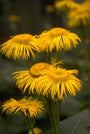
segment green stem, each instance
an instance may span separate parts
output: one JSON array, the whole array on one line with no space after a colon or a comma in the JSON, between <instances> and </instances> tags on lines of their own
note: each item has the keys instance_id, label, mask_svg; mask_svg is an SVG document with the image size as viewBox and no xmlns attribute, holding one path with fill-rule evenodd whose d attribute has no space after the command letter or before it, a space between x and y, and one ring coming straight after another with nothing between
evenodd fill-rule
<instances>
[{"instance_id":1,"label":"green stem","mask_svg":"<svg viewBox=\"0 0 90 134\"><path fill-rule=\"evenodd\" d=\"M27 115L27 117L22 113L25 119L27 125L30 130L31 130L32 134L35 134L32 127L29 119Z\"/></svg>"},{"instance_id":2,"label":"green stem","mask_svg":"<svg viewBox=\"0 0 90 134\"><path fill-rule=\"evenodd\" d=\"M57 124L58 128L57 126L58 130L58 133L60 134L59 129L59 125L60 127L59 123L60 124L59 122L60 118L60 109L61 101L59 99L57 102Z\"/></svg>"},{"instance_id":3,"label":"green stem","mask_svg":"<svg viewBox=\"0 0 90 134\"><path fill-rule=\"evenodd\" d=\"M47 62L50 63L51 61L51 53L49 51L47 54Z\"/></svg>"},{"instance_id":4,"label":"green stem","mask_svg":"<svg viewBox=\"0 0 90 134\"><path fill-rule=\"evenodd\" d=\"M78 60L78 51L80 50L74 49L73 51L74 57L74 61L77 65L79 63L77 62Z\"/></svg>"},{"instance_id":5,"label":"green stem","mask_svg":"<svg viewBox=\"0 0 90 134\"><path fill-rule=\"evenodd\" d=\"M88 80L87 79L88 86L88 102L89 114L90 117L90 69L87 70L87 74Z\"/></svg>"},{"instance_id":6,"label":"green stem","mask_svg":"<svg viewBox=\"0 0 90 134\"><path fill-rule=\"evenodd\" d=\"M48 107L48 111L51 123L53 132L53 134L55 134L55 127L54 123L53 116L51 108L51 103L49 99L47 99Z\"/></svg>"},{"instance_id":7,"label":"green stem","mask_svg":"<svg viewBox=\"0 0 90 134\"><path fill-rule=\"evenodd\" d=\"M30 68L30 64L29 60L26 60L26 63L29 70Z\"/></svg>"},{"instance_id":8,"label":"green stem","mask_svg":"<svg viewBox=\"0 0 90 134\"><path fill-rule=\"evenodd\" d=\"M59 124L60 114L60 106L61 102L62 101L58 100L56 106L57 106L56 111L56 117L57 129L57 134L60 134L59 130L59 126L60 122ZM59 51L57 51L56 54L56 62L60 61L59 60Z\"/></svg>"},{"instance_id":9,"label":"green stem","mask_svg":"<svg viewBox=\"0 0 90 134\"><path fill-rule=\"evenodd\" d=\"M51 107L53 118L55 127L55 131L56 133L54 134L59 134L59 133L58 129L59 130L58 126L59 128L57 120L57 113L58 115L57 111L55 114L55 108L53 100L51 100Z\"/></svg>"},{"instance_id":10,"label":"green stem","mask_svg":"<svg viewBox=\"0 0 90 134\"><path fill-rule=\"evenodd\" d=\"M60 110L61 100L58 100L57 104L58 102L57 106L58 118L60 118Z\"/></svg>"},{"instance_id":11,"label":"green stem","mask_svg":"<svg viewBox=\"0 0 90 134\"><path fill-rule=\"evenodd\" d=\"M59 51L57 51L56 54L56 62L60 61L59 60Z\"/></svg>"},{"instance_id":12,"label":"green stem","mask_svg":"<svg viewBox=\"0 0 90 134\"><path fill-rule=\"evenodd\" d=\"M47 98L48 105L49 113L50 118L53 131L53 134L60 134L59 131L59 126L57 120L57 111L55 114L55 105L53 100ZM58 118L58 120L59 120L59 119Z\"/></svg>"}]
</instances>

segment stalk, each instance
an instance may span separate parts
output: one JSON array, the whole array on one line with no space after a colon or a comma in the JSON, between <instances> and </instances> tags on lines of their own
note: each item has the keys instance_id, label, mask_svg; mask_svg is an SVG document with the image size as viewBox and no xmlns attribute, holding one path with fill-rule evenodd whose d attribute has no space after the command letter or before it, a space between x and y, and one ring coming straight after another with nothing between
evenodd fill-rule
<instances>
[{"instance_id":1,"label":"stalk","mask_svg":"<svg viewBox=\"0 0 90 134\"><path fill-rule=\"evenodd\" d=\"M48 111L51 123L53 132L53 134L60 134L59 129L59 125L60 111L60 102L58 99L57 104L57 109L55 106L55 102L50 98L46 98L48 105ZM49 51L47 54L47 62L50 63L51 61L51 54ZM57 51L56 56L56 62L58 62L59 58L59 51Z\"/></svg>"},{"instance_id":2,"label":"stalk","mask_svg":"<svg viewBox=\"0 0 90 134\"><path fill-rule=\"evenodd\" d=\"M22 113L25 119L27 125L30 130L31 130L32 134L35 134L32 127L29 119L27 115L27 117Z\"/></svg>"},{"instance_id":3,"label":"stalk","mask_svg":"<svg viewBox=\"0 0 90 134\"><path fill-rule=\"evenodd\" d=\"M60 121L60 109L61 101L59 99L57 102L57 124L58 128L57 126L58 130L57 130L59 134L60 134L59 129L60 125L58 124L60 124L59 119Z\"/></svg>"},{"instance_id":4,"label":"stalk","mask_svg":"<svg viewBox=\"0 0 90 134\"><path fill-rule=\"evenodd\" d=\"M30 63L28 59L27 58L26 63L29 70L30 68Z\"/></svg>"},{"instance_id":5,"label":"stalk","mask_svg":"<svg viewBox=\"0 0 90 134\"><path fill-rule=\"evenodd\" d=\"M49 115L52 128L53 132L53 134L57 133L55 131L55 124L54 123L52 111L51 104L50 100L47 98L48 107L48 111Z\"/></svg>"},{"instance_id":6,"label":"stalk","mask_svg":"<svg viewBox=\"0 0 90 134\"><path fill-rule=\"evenodd\" d=\"M50 63L51 61L51 53L49 52L47 52L47 62Z\"/></svg>"},{"instance_id":7,"label":"stalk","mask_svg":"<svg viewBox=\"0 0 90 134\"><path fill-rule=\"evenodd\" d=\"M87 70L88 82L87 80L88 86L88 103L89 113L89 117L90 115L90 69Z\"/></svg>"},{"instance_id":8,"label":"stalk","mask_svg":"<svg viewBox=\"0 0 90 134\"><path fill-rule=\"evenodd\" d=\"M55 110L54 101L51 100L51 105L53 117L54 122L55 126L55 129L56 133L54 134L60 134L59 131L59 127L57 118L58 112L58 110L55 114Z\"/></svg>"},{"instance_id":9,"label":"stalk","mask_svg":"<svg viewBox=\"0 0 90 134\"><path fill-rule=\"evenodd\" d=\"M58 100L57 101L56 107L57 105L56 110L56 116L57 128L57 133L60 134L59 130L59 126L60 122L59 124L60 114L60 106L61 102L62 101ZM60 61L59 60L59 51L57 51L56 56L56 62Z\"/></svg>"},{"instance_id":10,"label":"stalk","mask_svg":"<svg viewBox=\"0 0 90 134\"><path fill-rule=\"evenodd\" d=\"M56 62L60 61L59 60L59 51L57 51L56 54Z\"/></svg>"},{"instance_id":11,"label":"stalk","mask_svg":"<svg viewBox=\"0 0 90 134\"><path fill-rule=\"evenodd\" d=\"M59 131L59 124L58 126L59 122L58 124L59 119L58 121L57 118L58 113L56 112L55 114L55 108L54 101L50 99L47 98L48 108L48 110L49 114L52 127L53 133L54 134L60 134Z\"/></svg>"}]
</instances>

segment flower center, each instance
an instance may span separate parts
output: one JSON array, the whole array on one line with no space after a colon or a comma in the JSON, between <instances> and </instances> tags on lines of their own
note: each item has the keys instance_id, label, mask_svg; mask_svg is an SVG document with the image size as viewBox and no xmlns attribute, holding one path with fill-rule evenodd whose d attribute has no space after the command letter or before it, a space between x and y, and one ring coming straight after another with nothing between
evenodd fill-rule
<instances>
[{"instance_id":1,"label":"flower center","mask_svg":"<svg viewBox=\"0 0 90 134\"><path fill-rule=\"evenodd\" d=\"M44 71L50 69L50 65L46 63L42 62L43 63L38 63L34 65L30 68L30 72L33 77L38 77L43 74L44 74Z\"/></svg>"},{"instance_id":2,"label":"flower center","mask_svg":"<svg viewBox=\"0 0 90 134\"><path fill-rule=\"evenodd\" d=\"M49 33L50 37L55 37L59 36L68 35L69 33L70 32L66 30L61 28L55 28L49 31Z\"/></svg>"},{"instance_id":3,"label":"flower center","mask_svg":"<svg viewBox=\"0 0 90 134\"><path fill-rule=\"evenodd\" d=\"M27 45L33 40L33 36L28 34L22 34L18 35L14 37L12 38L14 39L12 39L14 43L17 43L22 45L23 44Z\"/></svg>"},{"instance_id":4,"label":"flower center","mask_svg":"<svg viewBox=\"0 0 90 134\"><path fill-rule=\"evenodd\" d=\"M62 73L60 72L56 72L56 75L62 75Z\"/></svg>"},{"instance_id":5,"label":"flower center","mask_svg":"<svg viewBox=\"0 0 90 134\"><path fill-rule=\"evenodd\" d=\"M69 73L64 69L56 68L58 69L56 69L49 71L48 76L49 78L55 82L63 82L67 81L68 77L69 77Z\"/></svg>"},{"instance_id":6,"label":"flower center","mask_svg":"<svg viewBox=\"0 0 90 134\"><path fill-rule=\"evenodd\" d=\"M32 98L33 97L26 98L25 96L22 100L18 101L20 103L18 104L23 104L28 105L28 102L30 102Z\"/></svg>"}]
</instances>

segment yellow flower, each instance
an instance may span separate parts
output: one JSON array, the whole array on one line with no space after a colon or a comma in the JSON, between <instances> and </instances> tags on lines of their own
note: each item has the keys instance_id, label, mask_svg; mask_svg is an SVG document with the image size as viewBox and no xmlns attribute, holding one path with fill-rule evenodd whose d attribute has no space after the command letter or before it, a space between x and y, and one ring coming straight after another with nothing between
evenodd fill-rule
<instances>
[{"instance_id":1,"label":"yellow flower","mask_svg":"<svg viewBox=\"0 0 90 134\"><path fill-rule=\"evenodd\" d=\"M72 47L76 47L77 44L78 46L78 41L82 41L80 39L76 34L72 33L69 31L65 29L61 28L54 28L48 31L45 31L39 35L40 40L40 44L41 43L43 47L43 51L50 52L54 51L52 50L56 48L57 51L60 51L61 49L68 50L72 48Z\"/></svg>"},{"instance_id":2,"label":"yellow flower","mask_svg":"<svg viewBox=\"0 0 90 134\"><path fill-rule=\"evenodd\" d=\"M76 3L72 0L63 0L61 1L57 1L55 2L55 6L57 10L66 11L70 11L75 9L80 5Z\"/></svg>"},{"instance_id":3,"label":"yellow flower","mask_svg":"<svg viewBox=\"0 0 90 134\"><path fill-rule=\"evenodd\" d=\"M55 68L51 70L47 71L47 74L40 77L39 78L36 85L36 88L38 92L38 94L46 95L48 97L50 94L53 100L54 99L56 95L58 98L59 99L63 99L64 96L68 96L67 95L68 92L69 94L74 96L76 95L76 91L80 91L81 87L81 81L74 75L79 73L78 72L77 70L68 70L61 68L57 67L59 68Z\"/></svg>"},{"instance_id":4,"label":"yellow flower","mask_svg":"<svg viewBox=\"0 0 90 134\"><path fill-rule=\"evenodd\" d=\"M90 7L90 0L85 0L80 4L83 5L87 5L85 6ZM89 7L89 9L90 9L90 8Z\"/></svg>"},{"instance_id":5,"label":"yellow flower","mask_svg":"<svg viewBox=\"0 0 90 134\"><path fill-rule=\"evenodd\" d=\"M29 97L28 100L25 96L24 98L18 101L12 98L8 101L4 102L3 106L2 104L3 110L3 112L6 111L6 114L12 114L10 113L15 112L15 114L19 112L25 113L24 114L26 117L29 113L31 117L34 117L38 115L38 114L42 114L44 109L43 104L39 101L36 99L31 98L33 97Z\"/></svg>"},{"instance_id":6,"label":"yellow flower","mask_svg":"<svg viewBox=\"0 0 90 134\"><path fill-rule=\"evenodd\" d=\"M78 6L80 7L76 9L76 10L69 13L68 16L69 19L68 24L70 27L75 27L84 25L85 26L90 25L90 11L89 7L85 5L80 5L82 6ZM74 17L73 18L73 16L74 16Z\"/></svg>"},{"instance_id":7,"label":"yellow flower","mask_svg":"<svg viewBox=\"0 0 90 134\"><path fill-rule=\"evenodd\" d=\"M35 86L37 81L39 77L45 73L45 70L48 70L52 68L52 65L42 62L39 63L37 63L30 68L30 70L22 71L20 71L13 73L14 77L13 76L14 80L15 78L16 84L21 91L22 89L23 93L24 93L28 87L29 93L30 95L31 92L34 93Z\"/></svg>"},{"instance_id":8,"label":"yellow flower","mask_svg":"<svg viewBox=\"0 0 90 134\"><path fill-rule=\"evenodd\" d=\"M42 130L41 132L41 129L40 129L36 127L37 128L33 128L34 134L41 134ZM31 132L30 130L28 134L32 134L32 130Z\"/></svg>"},{"instance_id":9,"label":"yellow flower","mask_svg":"<svg viewBox=\"0 0 90 134\"><path fill-rule=\"evenodd\" d=\"M10 15L8 20L11 22L16 22L20 21L20 17L15 15Z\"/></svg>"},{"instance_id":10,"label":"yellow flower","mask_svg":"<svg viewBox=\"0 0 90 134\"><path fill-rule=\"evenodd\" d=\"M86 0L84 1L80 4L80 8L84 10L83 13L85 11L86 13L87 11L90 18L90 0Z\"/></svg>"},{"instance_id":11,"label":"yellow flower","mask_svg":"<svg viewBox=\"0 0 90 134\"><path fill-rule=\"evenodd\" d=\"M1 45L1 49L2 53L4 53L9 59L9 57L13 56L14 59L18 58L19 60L20 58L21 57L26 60L32 55L33 58L35 58L35 56L34 51L38 52L40 51L39 48L39 43L37 43L37 39L33 36L29 34L19 34L21 35L17 35L12 38L3 44Z\"/></svg>"},{"instance_id":12,"label":"yellow flower","mask_svg":"<svg viewBox=\"0 0 90 134\"><path fill-rule=\"evenodd\" d=\"M53 12L54 11L54 7L51 5L47 5L45 9L46 9L47 12Z\"/></svg>"}]
</instances>

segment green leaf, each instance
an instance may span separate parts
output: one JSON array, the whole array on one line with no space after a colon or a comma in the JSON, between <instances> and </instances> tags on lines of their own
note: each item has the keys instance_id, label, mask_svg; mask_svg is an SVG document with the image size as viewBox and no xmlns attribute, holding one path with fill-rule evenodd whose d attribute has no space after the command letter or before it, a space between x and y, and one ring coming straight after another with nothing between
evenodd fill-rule
<instances>
[{"instance_id":1,"label":"green leaf","mask_svg":"<svg viewBox=\"0 0 90 134\"><path fill-rule=\"evenodd\" d=\"M90 119L89 110L85 110L81 112L71 117L70 117L67 119L63 121L61 121L60 126L60 134L90 134Z\"/></svg>"}]
</instances>

